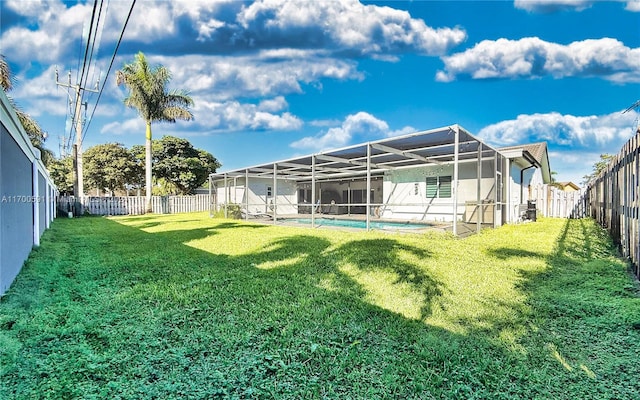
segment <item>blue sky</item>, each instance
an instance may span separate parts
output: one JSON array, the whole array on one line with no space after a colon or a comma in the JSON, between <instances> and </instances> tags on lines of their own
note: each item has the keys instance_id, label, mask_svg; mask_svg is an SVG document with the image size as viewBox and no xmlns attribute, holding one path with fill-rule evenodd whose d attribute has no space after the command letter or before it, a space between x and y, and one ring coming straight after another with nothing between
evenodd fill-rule
<instances>
[{"instance_id":1,"label":"blue sky","mask_svg":"<svg viewBox=\"0 0 640 400\"><path fill-rule=\"evenodd\" d=\"M640 1L540 0L519 1L389 1L385 2L268 0L252 2L228 1L137 1L111 73L104 79L131 1L103 1L99 33L87 75L89 87L100 77L105 89L86 131L83 148L102 143L117 142L130 146L144 143L144 125L135 111L121 105L126 92L115 84L115 72L142 50L152 64L162 63L174 73L170 87L188 90L195 101L195 121L153 125L154 138L171 135L188 138L193 144L214 154L227 170L411 132L458 124L492 145L501 146L546 141L549 146L551 167L559 181L581 182L601 153L615 153L633 135L639 112L621 113L640 98ZM67 91L55 84L54 72L57 67L64 82L69 70L76 84L92 12L94 2L24 1L1 0L0 51L6 58L16 79L12 97L50 133L46 146L58 153L60 136L71 131ZM99 96L87 93L84 98L90 116Z\"/></svg>"}]
</instances>

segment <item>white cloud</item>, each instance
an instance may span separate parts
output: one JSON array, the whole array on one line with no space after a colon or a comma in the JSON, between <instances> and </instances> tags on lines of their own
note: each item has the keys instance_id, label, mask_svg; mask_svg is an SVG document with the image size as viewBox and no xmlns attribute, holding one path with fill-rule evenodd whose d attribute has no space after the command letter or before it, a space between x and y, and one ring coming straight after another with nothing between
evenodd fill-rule
<instances>
[{"instance_id":1,"label":"white cloud","mask_svg":"<svg viewBox=\"0 0 640 400\"><path fill-rule=\"evenodd\" d=\"M382 135L389 130L388 124L384 121L377 119L372 115L365 112L359 112L355 114L348 115L339 127L333 127L312 137L305 137L290 144L292 148L302 148L321 150L321 149L341 147L349 143L354 134L361 133L372 133Z\"/></svg>"},{"instance_id":2,"label":"white cloud","mask_svg":"<svg viewBox=\"0 0 640 400\"><path fill-rule=\"evenodd\" d=\"M271 62L262 60L259 56L230 57L198 55L187 55L178 57L168 57L148 56L149 62L163 64L173 72L172 87L188 87L192 94L205 95L210 99L225 100L243 97L255 97L276 96L285 94L302 92L301 83L310 84L326 78L342 80L353 79L361 80L364 76L357 70L355 62L326 58L309 57L298 59L297 58Z\"/></svg>"},{"instance_id":3,"label":"white cloud","mask_svg":"<svg viewBox=\"0 0 640 400\"><path fill-rule=\"evenodd\" d=\"M194 115L196 124L205 130L212 131L268 130L274 130L279 131L300 129L303 123L300 119L289 112L281 112L287 105L282 97L264 101L260 105L250 104L244 104L237 101L213 102L202 99L195 99ZM276 105L281 108L276 109Z\"/></svg>"},{"instance_id":4,"label":"white cloud","mask_svg":"<svg viewBox=\"0 0 640 400\"><path fill-rule=\"evenodd\" d=\"M398 130L396 130L390 131L385 134L385 136L390 137L396 136L400 136L408 134L417 132L417 129L413 127L409 126L406 126Z\"/></svg>"},{"instance_id":5,"label":"white cloud","mask_svg":"<svg viewBox=\"0 0 640 400\"><path fill-rule=\"evenodd\" d=\"M531 37L518 40L499 39L482 41L466 51L442 58L445 64L445 70L437 72L436 79L443 82L453 81L458 77L469 77L473 79L502 78L512 79L519 78L533 78L547 76L558 78L573 76L582 77L599 77L619 83L640 82L640 48L631 49L618 40L609 38L579 41L564 45L544 41L536 37Z\"/></svg>"},{"instance_id":6,"label":"white cloud","mask_svg":"<svg viewBox=\"0 0 640 400\"><path fill-rule=\"evenodd\" d=\"M412 18L408 12L391 8L372 5L363 5L358 0L326 1L263 0L254 2L239 13L237 18L240 25L247 31L254 33L251 37L256 41L268 41L301 42L303 48L313 47L330 48L340 51L348 50L363 55L404 52L408 50L431 55L442 54L452 47L458 45L466 39L466 33L461 28L443 28L435 29L426 25L423 20Z\"/></svg>"},{"instance_id":7,"label":"white cloud","mask_svg":"<svg viewBox=\"0 0 640 400\"><path fill-rule=\"evenodd\" d=\"M386 137L413 132L416 132L412 127L406 127L397 131L391 131L387 123L366 112L360 112L347 116L340 126L332 127L325 131L313 136L306 137L294 142L289 145L294 148L319 150L342 147L350 143L354 136L360 134L365 134L376 137Z\"/></svg>"},{"instance_id":8,"label":"white cloud","mask_svg":"<svg viewBox=\"0 0 640 400\"><path fill-rule=\"evenodd\" d=\"M109 123L103 126L100 131L101 134L114 135L126 135L124 134L144 135L145 129L145 123L141 118L137 117L138 118L133 118L122 121L117 121ZM152 131L153 133L153 126Z\"/></svg>"},{"instance_id":9,"label":"white cloud","mask_svg":"<svg viewBox=\"0 0 640 400\"><path fill-rule=\"evenodd\" d=\"M640 12L640 0L630 0L626 2L626 7L624 8L628 11L635 12Z\"/></svg>"},{"instance_id":10,"label":"white cloud","mask_svg":"<svg viewBox=\"0 0 640 400\"><path fill-rule=\"evenodd\" d=\"M40 74L29 80L25 78L24 73L16 76L16 83L11 94L16 101L22 108L26 112L32 116L37 117L45 113L59 116L67 114L69 97L66 89L57 86L54 79L55 75L55 66L51 66Z\"/></svg>"},{"instance_id":11,"label":"white cloud","mask_svg":"<svg viewBox=\"0 0 640 400\"><path fill-rule=\"evenodd\" d=\"M590 7L594 2L594 0L514 0L514 7L522 9L532 12L538 12L547 13L566 10L582 11L583 10Z\"/></svg>"},{"instance_id":12,"label":"white cloud","mask_svg":"<svg viewBox=\"0 0 640 400\"><path fill-rule=\"evenodd\" d=\"M46 69L29 79L25 78L25 74L34 74L29 70L23 70L20 74L15 76L15 84L11 94L25 112L35 117L46 115L62 116L72 112L75 104L75 88L69 88L55 84L55 71L58 66L51 65ZM119 90L112 82L107 82L100 103L95 112L95 116L113 116L121 114L124 107L121 102L125 92ZM95 92L83 92L83 99L88 105L87 114L91 113L97 97ZM64 84L68 84L67 75L64 66L60 66L58 81ZM72 75L72 85L76 76Z\"/></svg>"},{"instance_id":13,"label":"white cloud","mask_svg":"<svg viewBox=\"0 0 640 400\"><path fill-rule=\"evenodd\" d=\"M12 2L5 5L21 15L24 15L29 23L37 26L37 30L20 26L15 26L4 29L0 38L3 45L3 53L11 55L12 62L27 62L31 60L45 62L54 62L62 58L65 53L71 48L77 49L75 45L81 38L83 23L91 13L91 8L87 5L78 5L68 8L59 3L51 2ZM29 6L23 7L26 3Z\"/></svg>"},{"instance_id":14,"label":"white cloud","mask_svg":"<svg viewBox=\"0 0 640 400\"><path fill-rule=\"evenodd\" d=\"M560 11L582 11L592 6L597 0L515 0L513 5L517 8L523 9L530 12L550 13ZM636 12L640 11L640 0L613 0L626 3L625 10Z\"/></svg>"},{"instance_id":15,"label":"white cloud","mask_svg":"<svg viewBox=\"0 0 640 400\"><path fill-rule=\"evenodd\" d=\"M625 143L632 137L640 114L634 111L623 113L619 111L607 115L577 116L554 113L523 115L518 116L515 120L504 121L485 127L478 133L478 137L497 147L546 141L548 145L551 170L559 174L555 177L559 181L572 181L579 184L583 181L583 177L591 173L593 164L600 159L599 154L617 154Z\"/></svg>"},{"instance_id":16,"label":"white cloud","mask_svg":"<svg viewBox=\"0 0 640 400\"><path fill-rule=\"evenodd\" d=\"M546 141L554 145L576 149L593 149L598 148L612 152L617 153L621 145L633 135L635 124L639 115L635 110L626 113L616 112L606 115L594 116L582 116L564 115L555 112L543 114L520 115L514 120L507 120L485 127L477 135L490 143L500 146L505 146L540 141Z\"/></svg>"},{"instance_id":17,"label":"white cloud","mask_svg":"<svg viewBox=\"0 0 640 400\"><path fill-rule=\"evenodd\" d=\"M256 109L262 112L277 112L287 108L288 104L283 96L278 96L272 99L268 99L262 100L258 105Z\"/></svg>"},{"instance_id":18,"label":"white cloud","mask_svg":"<svg viewBox=\"0 0 640 400\"><path fill-rule=\"evenodd\" d=\"M607 151L591 152L587 151L575 152L569 149L561 151L549 151L549 159L551 170L558 174L553 178L560 182L565 182L570 181L580 185L584 182L584 177L592 172L592 167L596 162L600 161L600 154L607 153ZM617 149L614 153L617 153Z\"/></svg>"},{"instance_id":19,"label":"white cloud","mask_svg":"<svg viewBox=\"0 0 640 400\"><path fill-rule=\"evenodd\" d=\"M372 57L391 60L406 52L434 55L443 54L466 39L465 31L457 27L431 28L421 19L412 18L409 12L388 7L361 4L358 0L324 1L265 0L248 4L232 0L218 1L174 1L151 0L136 3L124 37L127 44L152 44L167 54L183 53L204 54L255 54L260 51L281 48L324 51L328 56ZM22 17L19 25L5 27L1 35L4 54L11 54L12 62L51 62L75 56L86 39L82 37L83 29L87 32L93 4L67 4L58 0L44 1L29 1L3 0L3 7ZM112 49L117 41L130 7L130 3L115 1L104 8L101 17L103 48Z\"/></svg>"}]
</instances>

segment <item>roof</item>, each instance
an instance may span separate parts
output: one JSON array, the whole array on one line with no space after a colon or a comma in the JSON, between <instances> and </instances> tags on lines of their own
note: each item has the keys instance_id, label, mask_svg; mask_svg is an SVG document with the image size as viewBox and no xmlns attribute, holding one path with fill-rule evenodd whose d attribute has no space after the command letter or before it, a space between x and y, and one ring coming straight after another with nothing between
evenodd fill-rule
<instances>
[{"instance_id":1,"label":"roof","mask_svg":"<svg viewBox=\"0 0 640 400\"><path fill-rule=\"evenodd\" d=\"M214 173L209 175L214 179L234 178L247 176L252 177L273 177L275 171L281 178L297 181L321 180L363 176L368 172L372 175L379 175L386 171L397 169L428 165L449 164L457 158L458 162L476 161L480 152L482 158L490 158L496 154L496 149L484 143L457 124L436 129L409 134L318 153L234 170ZM458 150L456 155L456 141Z\"/></svg>"},{"instance_id":2,"label":"roof","mask_svg":"<svg viewBox=\"0 0 640 400\"><path fill-rule=\"evenodd\" d=\"M570 181L568 182L558 182L557 184L561 186L564 190L567 187L572 187L575 191L580 190L580 187L576 184Z\"/></svg>"},{"instance_id":3,"label":"roof","mask_svg":"<svg viewBox=\"0 0 640 400\"><path fill-rule=\"evenodd\" d=\"M379 176L386 171L428 165L450 164L456 160L460 163L465 162L477 162L479 154L482 159L493 158L498 151L504 156L541 169L544 183L549 183L551 179L546 142L500 148L496 149L480 140L458 125L452 125L439 128L365 143L303 156L234 170L213 173L209 176L215 180L249 177L271 178L275 175L283 179L299 182L314 180L333 180L370 175Z\"/></svg>"},{"instance_id":4,"label":"roof","mask_svg":"<svg viewBox=\"0 0 640 400\"><path fill-rule=\"evenodd\" d=\"M544 158L547 157L547 142L538 142L540 143L527 144L514 146L502 147L498 149L500 151L518 149L523 149L530 153L540 165L544 164Z\"/></svg>"},{"instance_id":5,"label":"roof","mask_svg":"<svg viewBox=\"0 0 640 400\"><path fill-rule=\"evenodd\" d=\"M505 153L516 150L521 150L532 156L537 163L537 167L541 168L544 182L549 184L551 181L551 173L548 155L547 142L540 142L536 143L502 147L497 149L502 153Z\"/></svg>"}]
</instances>

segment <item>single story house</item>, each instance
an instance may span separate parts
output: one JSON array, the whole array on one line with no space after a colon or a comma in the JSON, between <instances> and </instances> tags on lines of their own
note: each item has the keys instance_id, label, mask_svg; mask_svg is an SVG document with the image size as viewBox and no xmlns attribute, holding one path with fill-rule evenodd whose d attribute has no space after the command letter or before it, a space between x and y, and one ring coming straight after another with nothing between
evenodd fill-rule
<instances>
[{"instance_id":1,"label":"single story house","mask_svg":"<svg viewBox=\"0 0 640 400\"><path fill-rule=\"evenodd\" d=\"M557 182L556 185L559 189L565 192L575 192L580 191L580 187L576 184L570 181L566 182Z\"/></svg>"},{"instance_id":2,"label":"single story house","mask_svg":"<svg viewBox=\"0 0 640 400\"><path fill-rule=\"evenodd\" d=\"M549 183L551 178L546 142L497 149L485 143L457 124L436 129L409 134L235 170L210 174L209 185L216 209L226 209L229 204L237 204L245 218L258 215L267 216L275 221L302 216L311 217L311 224L319 214L342 218L361 218L369 229L371 221L388 221L425 222L448 226L455 234L466 231L498 226L521 219L529 197L528 186L538 183Z\"/></svg>"}]
</instances>

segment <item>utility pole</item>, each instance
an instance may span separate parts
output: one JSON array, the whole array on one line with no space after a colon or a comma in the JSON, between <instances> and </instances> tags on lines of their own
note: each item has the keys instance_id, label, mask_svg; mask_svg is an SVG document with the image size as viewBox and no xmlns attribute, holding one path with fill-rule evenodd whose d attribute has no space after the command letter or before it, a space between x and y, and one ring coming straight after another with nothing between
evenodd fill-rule
<instances>
[{"instance_id":1,"label":"utility pole","mask_svg":"<svg viewBox=\"0 0 640 400\"><path fill-rule=\"evenodd\" d=\"M55 72L56 84L63 87L74 89L75 93L75 113L74 118L76 134L76 139L72 153L74 156L74 195L78 198L84 194L83 177L82 150L82 135L83 119L81 114L82 102L82 92L87 91L97 93L98 82L96 82L96 89L91 89L83 88L80 83L74 84L71 83L71 72L69 71L67 84L58 80L58 71L56 68Z\"/></svg>"}]
</instances>

